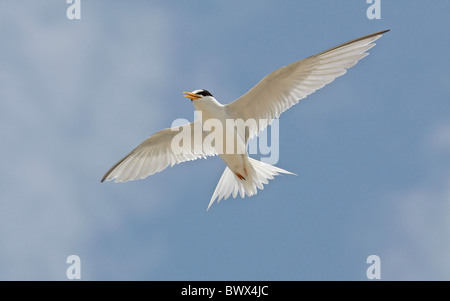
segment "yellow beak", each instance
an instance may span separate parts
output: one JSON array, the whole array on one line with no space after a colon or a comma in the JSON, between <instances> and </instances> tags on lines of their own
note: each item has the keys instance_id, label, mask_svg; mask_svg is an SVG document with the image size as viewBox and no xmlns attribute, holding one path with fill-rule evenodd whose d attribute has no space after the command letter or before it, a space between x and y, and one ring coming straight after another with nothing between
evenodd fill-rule
<instances>
[{"instance_id":1,"label":"yellow beak","mask_svg":"<svg viewBox=\"0 0 450 301\"><path fill-rule=\"evenodd\" d=\"M201 96L195 94L190 92L184 92L182 93L186 95L182 95L192 100L195 100L200 98Z\"/></svg>"}]
</instances>

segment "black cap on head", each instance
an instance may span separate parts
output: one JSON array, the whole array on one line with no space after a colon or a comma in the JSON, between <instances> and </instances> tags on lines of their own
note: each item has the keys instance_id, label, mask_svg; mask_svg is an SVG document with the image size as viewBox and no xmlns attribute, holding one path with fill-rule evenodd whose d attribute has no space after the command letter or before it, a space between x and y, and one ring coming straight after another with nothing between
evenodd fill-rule
<instances>
[{"instance_id":1,"label":"black cap on head","mask_svg":"<svg viewBox=\"0 0 450 301\"><path fill-rule=\"evenodd\" d=\"M205 89L200 89L202 90L197 90L192 93L203 96L213 96L209 91Z\"/></svg>"}]
</instances>

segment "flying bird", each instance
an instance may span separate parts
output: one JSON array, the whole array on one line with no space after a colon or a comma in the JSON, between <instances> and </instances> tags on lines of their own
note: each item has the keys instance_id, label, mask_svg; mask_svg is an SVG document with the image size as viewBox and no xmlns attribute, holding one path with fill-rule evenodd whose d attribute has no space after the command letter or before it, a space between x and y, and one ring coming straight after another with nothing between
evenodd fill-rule
<instances>
[{"instance_id":1,"label":"flying bird","mask_svg":"<svg viewBox=\"0 0 450 301\"><path fill-rule=\"evenodd\" d=\"M390 30L385 30L358 38L307 58L280 68L265 77L245 94L232 102L225 105L218 102L208 90L203 89L182 93L191 100L196 111L201 113L202 118L178 127L165 129L152 135L109 169L100 182L107 181L124 182L132 180L143 179L176 164L201 158L218 155L227 165L208 204L207 211L215 200L227 199L231 194L234 199L238 194L243 198L254 194L277 175L293 173L277 167L248 157L247 147L249 139L253 138L276 118L279 118L282 113L301 100L345 73L361 59L368 55L367 51L375 45L374 41ZM228 139L227 132L213 143L205 143L210 132L204 129L208 120L216 120L225 127L226 120L241 120L246 123L243 131L234 128L230 131L232 138ZM181 132L189 134L183 143L172 143ZM230 151L223 151L229 145L234 148Z\"/></svg>"}]
</instances>

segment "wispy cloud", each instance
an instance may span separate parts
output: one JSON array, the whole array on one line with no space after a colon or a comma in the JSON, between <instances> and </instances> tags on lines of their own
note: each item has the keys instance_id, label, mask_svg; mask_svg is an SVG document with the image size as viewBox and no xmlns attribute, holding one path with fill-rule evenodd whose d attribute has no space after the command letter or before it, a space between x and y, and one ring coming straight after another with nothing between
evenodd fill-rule
<instances>
[{"instance_id":1,"label":"wispy cloud","mask_svg":"<svg viewBox=\"0 0 450 301\"><path fill-rule=\"evenodd\" d=\"M450 123L442 123L434 127L430 135L429 140L430 146L434 148L435 150L449 152L450 154Z\"/></svg>"},{"instance_id":2,"label":"wispy cloud","mask_svg":"<svg viewBox=\"0 0 450 301\"><path fill-rule=\"evenodd\" d=\"M117 145L125 146L142 138L142 132L135 129L142 124L130 122L133 115L138 120L158 120L164 108L145 104L147 91L161 84L161 79L167 76L165 65L169 60L168 44L164 13L156 8L144 14L137 10L122 12L130 15L127 22L116 22L111 14L103 15L101 6L93 6L80 22L65 19L65 6L54 2L43 4L16 1L0 12L2 23L8 24L1 29L3 44L1 49L0 96L2 102L0 134L4 142L2 150L2 168L0 198L0 235L2 246L0 253L0 279L65 279L65 258L73 252L82 252L81 260L108 258L106 246L93 244L105 232L118 227L123 236L134 229L121 226L127 213L135 215L148 210L159 202L139 202L139 198L118 202L111 201L111 197L94 186L99 184L104 166L99 160L100 154L111 164L118 158ZM156 237L153 245L140 253L163 248ZM140 110L133 110L132 101L140 102ZM158 261L147 256L147 267ZM92 268L85 276L99 275ZM121 197L120 191L113 197Z\"/></svg>"},{"instance_id":3,"label":"wispy cloud","mask_svg":"<svg viewBox=\"0 0 450 301\"><path fill-rule=\"evenodd\" d=\"M395 205L394 219L392 223L392 229L390 245L386 247L385 273L386 279L405 280L437 280L450 279L450 260L448 255L450 251L450 242L448 238L450 234L450 173L448 165L441 165L442 160L436 161L430 160L431 164L428 168L422 182L402 192L397 192L388 199ZM430 157L448 156L450 152L450 124L441 124L434 127L424 139L424 146L430 150Z\"/></svg>"}]
</instances>

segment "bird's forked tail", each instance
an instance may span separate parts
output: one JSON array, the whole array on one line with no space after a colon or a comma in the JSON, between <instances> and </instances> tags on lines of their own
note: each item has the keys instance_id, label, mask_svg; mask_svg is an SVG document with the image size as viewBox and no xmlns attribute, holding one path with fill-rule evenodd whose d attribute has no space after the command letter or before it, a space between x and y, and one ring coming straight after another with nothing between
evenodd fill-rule
<instances>
[{"instance_id":1,"label":"bird's forked tail","mask_svg":"<svg viewBox=\"0 0 450 301\"><path fill-rule=\"evenodd\" d=\"M227 165L221 177L210 201L207 210L211 207L217 197L218 204L222 198L226 199L231 195L235 198L238 194L243 198L246 196L251 196L257 194L257 189L264 189L263 184L268 184L268 180L274 179L274 176L280 175L280 173L296 175L295 174L272 165L248 157L250 167L248 171L248 176L244 179L240 179Z\"/></svg>"}]
</instances>

